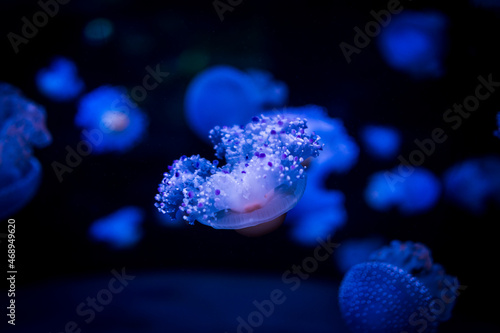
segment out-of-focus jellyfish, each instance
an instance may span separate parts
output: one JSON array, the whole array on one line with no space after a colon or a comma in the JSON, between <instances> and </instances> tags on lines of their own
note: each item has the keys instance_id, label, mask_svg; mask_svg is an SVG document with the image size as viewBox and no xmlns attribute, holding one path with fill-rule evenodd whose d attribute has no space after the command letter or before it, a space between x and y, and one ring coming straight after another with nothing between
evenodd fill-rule
<instances>
[{"instance_id":1,"label":"out-of-focus jellyfish","mask_svg":"<svg viewBox=\"0 0 500 333\"><path fill-rule=\"evenodd\" d=\"M455 204L473 214L483 214L487 209L489 205L500 205L500 156L496 155L486 155L467 159L456 163L448 168L443 174L444 190L445 198L450 202Z\"/></svg>"},{"instance_id":2,"label":"out-of-focus jellyfish","mask_svg":"<svg viewBox=\"0 0 500 333\"><path fill-rule=\"evenodd\" d=\"M372 253L386 244L385 240L380 236L368 236L370 237L358 238L352 238L342 241L340 246L335 250L334 255L335 263L338 269L342 274L346 274L349 269L355 265L367 261Z\"/></svg>"},{"instance_id":3,"label":"out-of-focus jellyfish","mask_svg":"<svg viewBox=\"0 0 500 333\"><path fill-rule=\"evenodd\" d=\"M401 145L401 134L397 129L390 126L378 125L367 125L362 128L361 135L362 142L367 153L373 157L386 160L395 157Z\"/></svg>"},{"instance_id":4,"label":"out-of-focus jellyfish","mask_svg":"<svg viewBox=\"0 0 500 333\"><path fill-rule=\"evenodd\" d=\"M341 120L329 117L325 108L315 105L307 105L300 107L289 107L283 110L266 112L270 115L284 114L291 116L307 119L307 127L306 132L318 135L324 145L323 150L319 156L313 160L307 160L308 168L308 184L303 197L294 209L288 213L290 224L290 235L293 240L303 245L309 246L317 244L317 238L322 239L332 234L338 229L343 226L347 218L347 214L344 205L344 194L337 190L327 188L325 184L328 177L331 173L344 173L351 169L357 161L359 153L359 146L348 133Z\"/></svg>"},{"instance_id":5,"label":"out-of-focus jellyfish","mask_svg":"<svg viewBox=\"0 0 500 333\"><path fill-rule=\"evenodd\" d=\"M116 249L122 249L131 247L137 243L142 237L142 231L141 227L144 217L144 213L141 208L134 206L126 206L112 213L93 222L89 229L89 235L94 241L106 243Z\"/></svg>"},{"instance_id":6,"label":"out-of-focus jellyfish","mask_svg":"<svg viewBox=\"0 0 500 333\"><path fill-rule=\"evenodd\" d=\"M216 126L229 126L246 124L255 116L260 114L266 110L275 107L281 107L286 103L288 96L288 88L284 83L273 79L272 75L263 70L255 69L250 69L246 72L227 65L217 65L205 69L192 79L186 91L184 104L186 120L193 131L201 138L206 140L210 130Z\"/></svg>"},{"instance_id":7,"label":"out-of-focus jellyfish","mask_svg":"<svg viewBox=\"0 0 500 333\"><path fill-rule=\"evenodd\" d=\"M80 127L85 131L91 132L99 131L101 139L92 143L92 151L96 153L104 153L113 152L122 153L128 151L138 143L142 138L148 125L148 118L137 105L129 99L124 88L111 86L106 85L99 87L83 96L79 102L78 111L75 117L75 124ZM86 134L82 132L82 138Z\"/></svg>"},{"instance_id":8,"label":"out-of-focus jellyfish","mask_svg":"<svg viewBox=\"0 0 500 333\"><path fill-rule=\"evenodd\" d=\"M393 208L397 208L399 212L405 215L410 215L423 213L428 211L433 208L441 196L442 186L439 178L428 169L421 167L415 167L412 172L404 177L399 175L397 167L390 171L380 171L375 173L370 177L364 194L366 202L374 209L380 211L388 211Z\"/></svg>"},{"instance_id":9,"label":"out-of-focus jellyfish","mask_svg":"<svg viewBox=\"0 0 500 333\"><path fill-rule=\"evenodd\" d=\"M237 229L241 230L254 227L265 227L268 221L273 227L279 225L284 219L286 213L295 206L302 196L306 186L306 177L305 168L302 164L307 158L318 156L322 146L317 135L305 133L307 127L305 119L281 115L270 117L262 115L253 117L251 122L245 125L228 127L216 127L210 131L210 137L218 158L226 161L226 165L220 166L218 159L212 162L197 155L189 157L184 156L174 162L169 168L159 186L155 205L159 211L170 216L172 220L184 220L192 224L196 221L217 229Z\"/></svg>"},{"instance_id":10,"label":"out-of-focus jellyfish","mask_svg":"<svg viewBox=\"0 0 500 333\"><path fill-rule=\"evenodd\" d=\"M45 96L50 99L57 102L63 102L75 99L84 89L85 85L82 79L78 75L77 65L71 60L65 57L58 56L53 58L49 66L41 69L36 74L35 80L39 91Z\"/></svg>"},{"instance_id":11,"label":"out-of-focus jellyfish","mask_svg":"<svg viewBox=\"0 0 500 333\"><path fill-rule=\"evenodd\" d=\"M390 245L382 248L371 255L368 261L353 266L345 275L341 283L339 291L339 303L341 312L349 329L354 333L367 332L379 333L425 332L436 332L438 325L449 319L457 297L463 287L458 284L457 278L446 274L444 269L440 264L434 263L429 248L420 243L392 241Z\"/></svg>"},{"instance_id":12,"label":"out-of-focus jellyfish","mask_svg":"<svg viewBox=\"0 0 500 333\"><path fill-rule=\"evenodd\" d=\"M52 138L46 126L46 113L43 107L26 98L19 89L9 84L0 82L0 218L5 218L17 212L29 202L37 192L41 179L42 172L40 163L33 155L33 147L42 148L52 143Z\"/></svg>"},{"instance_id":13,"label":"out-of-focus jellyfish","mask_svg":"<svg viewBox=\"0 0 500 333\"><path fill-rule=\"evenodd\" d=\"M392 16L390 24L383 28L381 33L377 40L380 51L382 56L389 65L396 70L406 73L416 78L433 78L440 77L445 73L444 60L448 50L448 19L446 15L437 11L419 11L405 10L396 16Z\"/></svg>"},{"instance_id":14,"label":"out-of-focus jellyfish","mask_svg":"<svg viewBox=\"0 0 500 333\"><path fill-rule=\"evenodd\" d=\"M105 18L97 18L88 22L85 26L83 32L84 37L87 42L92 45L100 45L106 43L112 36L114 32L114 27L113 23L109 20Z\"/></svg>"}]
</instances>

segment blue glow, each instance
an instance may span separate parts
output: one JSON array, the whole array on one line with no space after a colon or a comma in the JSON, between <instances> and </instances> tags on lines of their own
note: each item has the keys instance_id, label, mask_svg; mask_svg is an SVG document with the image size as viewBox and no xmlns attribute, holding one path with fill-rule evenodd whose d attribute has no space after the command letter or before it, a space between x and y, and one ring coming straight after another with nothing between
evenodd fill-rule
<instances>
[{"instance_id":1,"label":"blue glow","mask_svg":"<svg viewBox=\"0 0 500 333\"><path fill-rule=\"evenodd\" d=\"M497 115L497 123L498 129L494 132L494 136L495 134L499 139L500 137L500 111Z\"/></svg>"},{"instance_id":2,"label":"blue glow","mask_svg":"<svg viewBox=\"0 0 500 333\"><path fill-rule=\"evenodd\" d=\"M392 241L390 245L375 251L366 262L353 266L344 277L341 283L339 293L339 303L341 312L347 325L353 333L368 332L395 333L416 331L417 327L423 331L423 323L418 321L427 313L431 311L433 320L425 320L425 329L434 332L440 323L449 319L456 300L457 291L460 286L456 277L445 274L444 268L440 264L434 263L429 249L421 243Z\"/></svg>"},{"instance_id":3,"label":"blue glow","mask_svg":"<svg viewBox=\"0 0 500 333\"><path fill-rule=\"evenodd\" d=\"M283 215L295 206L304 193L306 182L305 168L302 164L307 158L318 156L322 147L318 141L319 137L306 131L307 127L305 120L284 114L273 117L261 116L252 118L252 121L244 126L221 127L216 126L209 134L218 158L227 162L220 168L218 160L211 162L197 155L189 157L183 156L170 166L158 188L159 193L155 197L155 205L161 213L168 214L172 220L184 220L191 224L196 221L218 229L238 229L255 226L275 219Z\"/></svg>"},{"instance_id":4,"label":"blue glow","mask_svg":"<svg viewBox=\"0 0 500 333\"><path fill-rule=\"evenodd\" d=\"M144 213L142 209L134 206L128 206L120 209L109 215L99 219L92 223L89 229L89 234L92 239L99 242L105 242L117 249L121 249L130 247L136 244L141 239L142 235L141 225L144 218Z\"/></svg>"},{"instance_id":5,"label":"blue glow","mask_svg":"<svg viewBox=\"0 0 500 333\"><path fill-rule=\"evenodd\" d=\"M42 94L53 101L62 102L71 100L77 97L82 92L85 87L84 83L78 75L77 67L75 63L69 59L64 57L58 56L53 59L48 67L40 69L37 73L35 79L37 87Z\"/></svg>"},{"instance_id":6,"label":"blue glow","mask_svg":"<svg viewBox=\"0 0 500 333\"><path fill-rule=\"evenodd\" d=\"M114 32L114 27L111 21L107 19L103 18L97 18L87 23L84 29L84 36L90 44L101 44L107 42L112 36Z\"/></svg>"},{"instance_id":7,"label":"blue glow","mask_svg":"<svg viewBox=\"0 0 500 333\"><path fill-rule=\"evenodd\" d=\"M380 52L388 65L395 69L409 74L416 78L439 77L443 75L445 70L443 67L444 60L447 50L447 44L448 40L447 31L448 19L444 14L435 11L421 12L406 10L396 16L393 16L389 25L383 29L378 39Z\"/></svg>"},{"instance_id":8,"label":"blue glow","mask_svg":"<svg viewBox=\"0 0 500 333\"><path fill-rule=\"evenodd\" d=\"M434 175L431 171L421 167L416 167L410 174L405 177L399 175L398 167L388 171L381 171L374 174L369 178L367 186L365 190L365 199L369 206L376 210L383 211L387 211L395 207L403 214L408 215L423 213L432 209L440 198L442 189L441 183L438 177Z\"/></svg>"},{"instance_id":9,"label":"blue glow","mask_svg":"<svg viewBox=\"0 0 500 333\"><path fill-rule=\"evenodd\" d=\"M401 145L401 135L398 130L390 126L374 125L370 125L363 127L361 134L362 141L367 153L374 157L381 159L389 159L395 157Z\"/></svg>"},{"instance_id":10,"label":"blue glow","mask_svg":"<svg viewBox=\"0 0 500 333\"><path fill-rule=\"evenodd\" d=\"M341 245L334 251L335 263L339 271L344 274L353 266L367 261L372 253L383 246L386 242L382 237L372 236L365 238L353 238L342 241Z\"/></svg>"},{"instance_id":11,"label":"blue glow","mask_svg":"<svg viewBox=\"0 0 500 333\"><path fill-rule=\"evenodd\" d=\"M40 163L33 155L33 147L47 147L52 141L52 137L46 126L46 113L43 107L26 98L19 89L9 84L0 82L0 218L5 218L17 212L31 200L37 192L40 182L42 170Z\"/></svg>"},{"instance_id":12,"label":"blue glow","mask_svg":"<svg viewBox=\"0 0 500 333\"><path fill-rule=\"evenodd\" d=\"M97 139L92 142L92 151L96 153L104 153L113 152L122 153L128 151L141 141L148 125L148 117L127 97L125 88L109 86L108 85L99 87L83 96L79 102L78 111L75 117L75 124L87 131L94 133ZM82 132L82 138L88 141L88 135Z\"/></svg>"},{"instance_id":13,"label":"blue glow","mask_svg":"<svg viewBox=\"0 0 500 333\"><path fill-rule=\"evenodd\" d=\"M269 73L263 70L251 69L246 72L227 65L217 65L204 70L192 79L186 91L185 98L185 116L190 127L200 138L206 140L210 130L216 126L228 126L245 124L250 121L252 117L261 113L268 108L283 106L288 97L288 90L284 83L275 81Z\"/></svg>"},{"instance_id":14,"label":"blue glow","mask_svg":"<svg viewBox=\"0 0 500 333\"><path fill-rule=\"evenodd\" d=\"M500 205L500 156L496 155L489 155L474 158L470 158L456 163L447 169L444 174L443 178L445 193L445 197L448 201L469 212L475 214L481 214L485 213L489 205Z\"/></svg>"}]
</instances>

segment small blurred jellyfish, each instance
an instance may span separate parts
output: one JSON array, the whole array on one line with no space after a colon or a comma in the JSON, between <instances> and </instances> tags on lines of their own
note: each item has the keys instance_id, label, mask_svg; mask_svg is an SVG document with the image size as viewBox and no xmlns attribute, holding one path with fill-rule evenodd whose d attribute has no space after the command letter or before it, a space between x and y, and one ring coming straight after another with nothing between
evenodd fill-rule
<instances>
[{"instance_id":1,"label":"small blurred jellyfish","mask_svg":"<svg viewBox=\"0 0 500 333\"><path fill-rule=\"evenodd\" d=\"M89 228L89 235L94 241L106 243L116 249L120 249L129 248L135 245L141 239L142 235L141 224L143 223L144 213L142 209L134 206L127 206L122 208L121 208L111 214L94 221Z\"/></svg>"},{"instance_id":2,"label":"small blurred jellyfish","mask_svg":"<svg viewBox=\"0 0 500 333\"><path fill-rule=\"evenodd\" d=\"M340 246L334 252L335 263L339 271L343 274L347 273L348 270L355 265L367 261L372 253L383 246L386 243L383 237L377 236L368 236L370 237L358 238L352 238L342 241Z\"/></svg>"},{"instance_id":3,"label":"small blurred jellyfish","mask_svg":"<svg viewBox=\"0 0 500 333\"><path fill-rule=\"evenodd\" d=\"M113 152L122 153L128 151L140 141L145 133L148 125L148 117L129 99L124 88L106 85L99 87L83 96L79 102L78 111L75 117L75 124L80 127L86 132L98 131L100 139L92 143L92 151L96 153L104 153ZM82 131L82 138L86 134Z\"/></svg>"},{"instance_id":4,"label":"small blurred jellyfish","mask_svg":"<svg viewBox=\"0 0 500 333\"><path fill-rule=\"evenodd\" d=\"M320 138L320 142L324 144L321 154L313 160L307 160L305 164L308 165L308 183L303 197L294 209L289 212L290 232L292 240L303 245L310 246L317 244L317 239L326 237L333 234L336 230L343 226L347 218L347 214L344 205L344 194L340 191L326 188L326 180L331 173L344 173L351 169L357 161L359 153L359 146L348 133L341 120L329 117L326 109L316 105L307 105L300 107L291 107L265 113L269 115L285 114L289 116L300 117L307 120L307 126L306 133L317 134Z\"/></svg>"},{"instance_id":5,"label":"small blurred jellyfish","mask_svg":"<svg viewBox=\"0 0 500 333\"><path fill-rule=\"evenodd\" d=\"M417 167L406 177L399 176L397 167L390 171L382 171L374 173L369 179L364 195L365 199L369 206L378 211L388 211L395 207L404 215L410 215L423 213L428 211L435 206L441 195L441 184L440 179L429 170L422 167Z\"/></svg>"},{"instance_id":6,"label":"small blurred jellyfish","mask_svg":"<svg viewBox=\"0 0 500 333\"><path fill-rule=\"evenodd\" d=\"M84 37L87 42L92 45L100 45L106 43L112 36L114 32L114 27L113 23L109 20L104 18L97 18L88 22L85 26L83 31Z\"/></svg>"},{"instance_id":7,"label":"small blurred jellyfish","mask_svg":"<svg viewBox=\"0 0 500 333\"><path fill-rule=\"evenodd\" d=\"M500 205L500 156L496 155L488 155L479 157L471 158L458 162L448 168L443 175L445 198L450 202L455 204L473 214L483 214L487 209L489 205Z\"/></svg>"},{"instance_id":8,"label":"small blurred jellyfish","mask_svg":"<svg viewBox=\"0 0 500 333\"><path fill-rule=\"evenodd\" d=\"M31 200L38 189L41 180L42 168L39 162L33 155L33 147L40 148L48 146L52 141L52 137L46 126L46 113L43 107L26 98L19 89L9 84L0 82L0 218L5 218L17 212Z\"/></svg>"},{"instance_id":9,"label":"small blurred jellyfish","mask_svg":"<svg viewBox=\"0 0 500 333\"><path fill-rule=\"evenodd\" d=\"M354 333L368 332L379 333L424 332L436 332L440 323L449 320L457 297L466 286L459 285L457 278L446 274L444 269L440 264L434 263L429 249L421 243L392 241L390 245L382 248L372 254L366 262L355 265L345 275L341 283L339 291L339 302L341 313L349 329Z\"/></svg>"},{"instance_id":10,"label":"small blurred jellyfish","mask_svg":"<svg viewBox=\"0 0 500 333\"><path fill-rule=\"evenodd\" d=\"M228 127L216 127L210 131L210 137L218 158L227 161L221 168L217 159L212 162L197 155L189 157L183 156L170 166L158 188L159 193L155 197L155 205L161 213L169 215L172 220L184 220L191 224L196 221L217 229L244 229L254 227L261 227L268 222L274 226L282 223L287 212L294 207L303 195L306 185L305 167L301 164L308 158L318 156L322 147L318 141L319 136L305 133L307 126L304 119L282 115L271 117L262 115L253 117L251 122L245 125Z\"/></svg>"},{"instance_id":11,"label":"small blurred jellyfish","mask_svg":"<svg viewBox=\"0 0 500 333\"><path fill-rule=\"evenodd\" d=\"M415 78L434 78L441 77L445 71L443 64L448 48L448 37L447 33L448 19L444 14L436 11L421 12L406 10L396 16L392 16L390 24L383 28L379 38L377 39L380 52L382 56L389 65L396 70L407 73Z\"/></svg>"},{"instance_id":12,"label":"small blurred jellyfish","mask_svg":"<svg viewBox=\"0 0 500 333\"><path fill-rule=\"evenodd\" d=\"M65 57L59 56L53 58L49 66L41 69L36 74L35 80L38 89L43 95L52 100L58 102L63 102L75 99L84 89L85 85L81 78L79 77L76 64L71 60Z\"/></svg>"},{"instance_id":13,"label":"small blurred jellyfish","mask_svg":"<svg viewBox=\"0 0 500 333\"><path fill-rule=\"evenodd\" d=\"M193 131L203 140L207 139L209 131L216 126L228 126L245 124L250 121L252 117L260 114L267 109L284 106L288 97L288 88L284 83L274 80L271 74L263 70L251 69L245 72L228 65L215 65L204 70L194 77L187 88L184 102L186 120Z\"/></svg>"},{"instance_id":14,"label":"small blurred jellyfish","mask_svg":"<svg viewBox=\"0 0 500 333\"><path fill-rule=\"evenodd\" d=\"M365 148L367 153L376 158L386 160L395 157L401 145L401 134L397 129L390 126L376 125L367 125L362 128L361 135L362 142Z\"/></svg>"}]
</instances>

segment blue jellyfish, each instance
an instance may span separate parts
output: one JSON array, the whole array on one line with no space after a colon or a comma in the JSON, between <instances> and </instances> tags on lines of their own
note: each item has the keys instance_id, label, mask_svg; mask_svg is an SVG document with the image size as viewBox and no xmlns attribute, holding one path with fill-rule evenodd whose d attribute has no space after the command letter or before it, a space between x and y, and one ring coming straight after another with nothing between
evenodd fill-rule
<instances>
[{"instance_id":1,"label":"blue jellyfish","mask_svg":"<svg viewBox=\"0 0 500 333\"><path fill-rule=\"evenodd\" d=\"M0 82L0 218L5 218L17 212L33 198L37 191L40 183L42 170L40 163L33 155L33 147L40 148L47 146L52 142L52 138L46 126L46 113L43 107L26 98L19 89L7 83Z\"/></svg>"},{"instance_id":2,"label":"blue jellyfish","mask_svg":"<svg viewBox=\"0 0 500 333\"><path fill-rule=\"evenodd\" d=\"M367 125L362 128L361 135L362 142L367 153L377 159L387 160L396 156L401 144L401 134L397 129L391 126L377 125Z\"/></svg>"},{"instance_id":3,"label":"blue jellyfish","mask_svg":"<svg viewBox=\"0 0 500 333\"><path fill-rule=\"evenodd\" d=\"M473 214L479 215L485 213L490 205L500 205L500 155L485 155L466 159L456 163L449 167L443 174L444 194L446 200Z\"/></svg>"},{"instance_id":4,"label":"blue jellyfish","mask_svg":"<svg viewBox=\"0 0 500 333\"><path fill-rule=\"evenodd\" d=\"M252 117L260 114L267 109L283 106L288 98L288 90L285 84L278 81L274 81L272 76L267 71L256 69L250 69L246 72L227 65L216 65L206 69L193 78L186 91L185 98L185 117L190 127L198 136L204 140L208 138L209 131L216 126L228 126L245 124L250 121Z\"/></svg>"},{"instance_id":5,"label":"blue jellyfish","mask_svg":"<svg viewBox=\"0 0 500 333\"><path fill-rule=\"evenodd\" d=\"M410 215L423 213L428 211L434 207L441 196L442 188L440 179L428 169L421 167L416 167L410 174L405 177L400 176L396 167L390 171L380 171L375 173L369 178L367 186L364 193L365 199L369 206L378 211L387 211L393 208L397 208L399 212L405 215Z\"/></svg>"},{"instance_id":6,"label":"blue jellyfish","mask_svg":"<svg viewBox=\"0 0 500 333\"><path fill-rule=\"evenodd\" d=\"M35 80L39 91L45 96L50 99L57 102L63 102L75 99L84 90L85 85L81 78L78 75L76 64L71 60L65 57L59 56L53 58L49 66L41 69L36 74Z\"/></svg>"},{"instance_id":7,"label":"blue jellyfish","mask_svg":"<svg viewBox=\"0 0 500 333\"><path fill-rule=\"evenodd\" d=\"M435 11L419 11L406 10L396 16L393 16L389 25L383 29L377 41L382 56L389 65L396 70L406 73L416 78L433 78L442 76L445 70L443 65L447 50L448 37L447 33L448 19L443 13Z\"/></svg>"},{"instance_id":8,"label":"blue jellyfish","mask_svg":"<svg viewBox=\"0 0 500 333\"><path fill-rule=\"evenodd\" d=\"M307 120L307 127L306 132L318 135L324 146L320 155L316 158L306 160L304 164L308 166L308 183L303 197L294 209L289 212L290 237L296 242L306 246L316 245L318 237L322 239L332 234L342 227L347 219L347 213L344 207L344 194L337 190L326 188L326 179L332 173L342 174L351 169L357 161L359 153L359 148L356 142L348 133L341 120L329 117L325 108L315 105L307 105L300 107L289 107L284 109L267 112L268 115L285 114L289 116L300 117Z\"/></svg>"},{"instance_id":9,"label":"blue jellyfish","mask_svg":"<svg viewBox=\"0 0 500 333\"><path fill-rule=\"evenodd\" d=\"M142 235L141 225L144 218L144 213L141 208L134 206L125 206L112 213L93 222L89 229L89 236L94 240L98 242L104 242L116 249L121 249L128 248L136 244L141 239Z\"/></svg>"},{"instance_id":10,"label":"blue jellyfish","mask_svg":"<svg viewBox=\"0 0 500 333\"><path fill-rule=\"evenodd\" d=\"M339 304L341 312L346 324L353 333L370 332L376 333L427 332L435 332L440 323L449 319L458 295L465 287L458 284L457 278L446 274L444 269L440 264L434 263L429 249L424 244L413 242L392 241L390 245L382 248L372 254L366 262L355 265L345 274L339 289Z\"/></svg>"},{"instance_id":11,"label":"blue jellyfish","mask_svg":"<svg viewBox=\"0 0 500 333\"><path fill-rule=\"evenodd\" d=\"M91 150L96 153L107 153L111 152L122 153L130 150L140 141L145 133L149 121L147 115L140 110L128 97L124 88L104 85L86 94L79 100L78 111L75 117L75 124L87 131L94 132L99 131L101 139L94 143Z\"/></svg>"},{"instance_id":12,"label":"blue jellyfish","mask_svg":"<svg viewBox=\"0 0 500 333\"><path fill-rule=\"evenodd\" d=\"M87 42L92 45L100 45L106 43L112 36L114 32L114 27L113 23L109 20L105 18L97 18L88 22L85 26L83 31L84 37Z\"/></svg>"},{"instance_id":13,"label":"blue jellyfish","mask_svg":"<svg viewBox=\"0 0 500 333\"><path fill-rule=\"evenodd\" d=\"M346 274L350 268L356 265L367 261L372 253L386 244L386 242L383 237L377 235L360 238L352 238L344 240L339 247L335 250L334 255L335 263L338 269L342 274Z\"/></svg>"},{"instance_id":14,"label":"blue jellyfish","mask_svg":"<svg viewBox=\"0 0 500 333\"><path fill-rule=\"evenodd\" d=\"M172 220L186 220L190 225L196 221L217 229L241 229L258 226L268 222L283 221L285 213L294 207L303 195L306 185L305 167L301 164L308 158L318 156L322 146L317 135L306 133L306 119L280 115L269 117L262 115L253 117L249 124L238 126L217 126L210 131L210 138L216 151L217 158L225 161L225 165L219 166L219 160L210 161L197 155L189 157L183 156L170 166L159 186L155 205L161 213L168 214Z\"/></svg>"}]
</instances>

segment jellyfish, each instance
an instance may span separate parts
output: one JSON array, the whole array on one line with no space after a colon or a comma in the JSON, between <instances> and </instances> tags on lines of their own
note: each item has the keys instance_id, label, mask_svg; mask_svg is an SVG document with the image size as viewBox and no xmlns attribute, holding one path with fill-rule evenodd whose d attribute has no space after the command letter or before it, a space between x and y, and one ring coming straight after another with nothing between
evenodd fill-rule
<instances>
[{"instance_id":1,"label":"jellyfish","mask_svg":"<svg viewBox=\"0 0 500 333\"><path fill-rule=\"evenodd\" d=\"M234 67L226 65L217 65L205 69L192 79L186 91L184 104L186 120L191 128L201 139L206 140L210 130L216 126L228 126L245 124L250 121L252 117L274 107L280 107L284 105L288 97L288 90L285 84L274 80L271 74L266 71L252 68L245 72Z\"/></svg>"},{"instance_id":2,"label":"jellyfish","mask_svg":"<svg viewBox=\"0 0 500 333\"><path fill-rule=\"evenodd\" d=\"M398 168L388 171L380 171L375 173L369 178L367 186L364 193L365 200L370 207L379 211L388 211L393 208L397 208L401 214L408 215L413 215L427 212L435 206L441 196L441 184L440 180L434 173L427 169L422 167L415 167L410 174L403 177L398 174Z\"/></svg>"},{"instance_id":3,"label":"jellyfish","mask_svg":"<svg viewBox=\"0 0 500 333\"><path fill-rule=\"evenodd\" d=\"M362 128L361 137L366 152L375 158L385 160L395 157L401 145L401 135L397 129L390 126L380 125L367 125Z\"/></svg>"},{"instance_id":4,"label":"jellyfish","mask_svg":"<svg viewBox=\"0 0 500 333\"><path fill-rule=\"evenodd\" d=\"M105 85L99 87L83 96L79 101L78 110L74 120L76 125L87 131L99 131L102 135L102 139L92 145L92 151L99 154L112 152L119 153L127 152L140 142L145 133L149 121L147 115L132 102L127 95L124 88ZM82 132L82 138L84 138L83 131Z\"/></svg>"},{"instance_id":5,"label":"jellyfish","mask_svg":"<svg viewBox=\"0 0 500 333\"><path fill-rule=\"evenodd\" d=\"M109 20L105 18L95 18L87 23L84 28L83 33L85 39L89 44L94 45L101 45L107 42L113 35L114 31L114 27L113 23Z\"/></svg>"},{"instance_id":6,"label":"jellyfish","mask_svg":"<svg viewBox=\"0 0 500 333\"><path fill-rule=\"evenodd\" d=\"M44 108L25 97L19 89L7 83L0 82L0 218L5 218L17 212L27 204L35 196L41 181L42 168L40 162L33 155L33 147L40 148L48 146L52 141L52 137L46 126L46 112Z\"/></svg>"},{"instance_id":7,"label":"jellyfish","mask_svg":"<svg viewBox=\"0 0 500 333\"><path fill-rule=\"evenodd\" d=\"M367 261L372 253L386 244L385 238L377 235L371 235L371 236L356 238L351 238L344 240L334 253L334 257L337 268L342 274L346 274L350 268L356 265Z\"/></svg>"},{"instance_id":8,"label":"jellyfish","mask_svg":"<svg viewBox=\"0 0 500 333\"><path fill-rule=\"evenodd\" d=\"M196 155L189 157L183 156L170 166L159 186L155 205L161 213L169 215L172 220L184 220L191 224L196 221L217 229L234 229L241 230L264 225L268 222L279 225L284 219L286 213L295 206L302 196L306 186L306 167L302 164L307 158L318 156L322 147L318 135L306 133L306 119L284 115L270 117L263 115L253 117L251 122L240 126L216 126L210 132L209 136L214 146L217 159L211 161ZM226 164L219 166L219 160L224 160Z\"/></svg>"},{"instance_id":9,"label":"jellyfish","mask_svg":"<svg viewBox=\"0 0 500 333\"><path fill-rule=\"evenodd\" d=\"M306 132L318 135L324 145L322 152L317 158L305 161L308 166L308 185L302 198L295 208L288 215L290 236L293 241L305 246L313 246L317 244L317 238L323 239L333 234L344 225L347 218L347 213L344 206L345 197L341 191L326 187L326 180L331 173L341 174L346 173L356 164L359 153L359 148L356 142L348 133L342 121L338 119L329 117L326 108L313 104L299 107L288 107L281 110L275 110L267 112L268 115L285 114L289 116L307 118L307 127Z\"/></svg>"},{"instance_id":10,"label":"jellyfish","mask_svg":"<svg viewBox=\"0 0 500 333\"><path fill-rule=\"evenodd\" d=\"M141 225L144 218L144 213L141 208L134 206L125 206L112 213L93 222L89 229L89 235L94 241L106 243L116 249L122 249L129 248L136 244L141 239L142 235Z\"/></svg>"},{"instance_id":11,"label":"jellyfish","mask_svg":"<svg viewBox=\"0 0 500 333\"><path fill-rule=\"evenodd\" d=\"M443 13L436 11L419 11L406 10L398 15L391 18L390 24L383 28L381 34L377 40L379 49L382 56L389 66L397 70L408 74L415 78L437 78L443 75L445 70L443 64L448 48L448 38L447 33L448 19Z\"/></svg>"},{"instance_id":12,"label":"jellyfish","mask_svg":"<svg viewBox=\"0 0 500 333\"><path fill-rule=\"evenodd\" d=\"M443 174L444 192L444 196L446 200L472 214L479 215L484 214L490 205L500 205L500 155L482 155L484 156L473 157L457 162L449 167Z\"/></svg>"},{"instance_id":13,"label":"jellyfish","mask_svg":"<svg viewBox=\"0 0 500 333\"><path fill-rule=\"evenodd\" d=\"M49 66L41 69L36 74L35 80L39 91L45 96L50 99L57 102L63 102L73 100L84 90L85 86L84 82L78 75L76 64L71 60L65 57L59 56L53 58Z\"/></svg>"},{"instance_id":14,"label":"jellyfish","mask_svg":"<svg viewBox=\"0 0 500 333\"><path fill-rule=\"evenodd\" d=\"M464 286L459 285L456 277L447 275L442 265L433 262L431 252L427 246L421 243L409 241L405 242L394 240L387 246L383 247L371 254L367 261L353 266L344 276L340 286L338 299L341 312L346 324L353 333L364 332L398 333L405 332L435 332L440 323L449 320L458 295Z\"/></svg>"}]
</instances>

